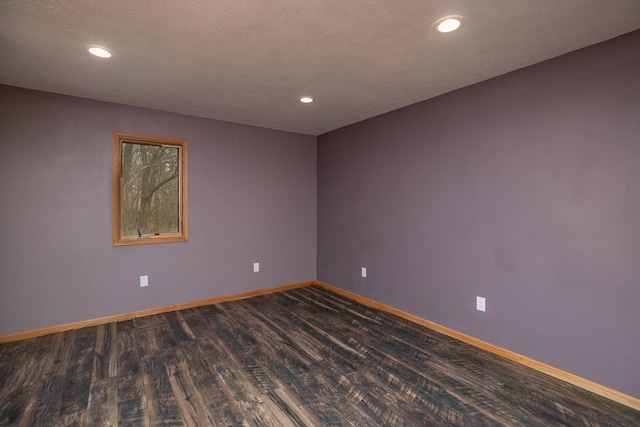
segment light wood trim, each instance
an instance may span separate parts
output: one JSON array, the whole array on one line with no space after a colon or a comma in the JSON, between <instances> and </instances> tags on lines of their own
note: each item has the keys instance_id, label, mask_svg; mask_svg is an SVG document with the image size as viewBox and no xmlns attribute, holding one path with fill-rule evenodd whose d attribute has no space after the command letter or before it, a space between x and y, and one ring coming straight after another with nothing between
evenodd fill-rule
<instances>
[{"instance_id":1,"label":"light wood trim","mask_svg":"<svg viewBox=\"0 0 640 427\"><path fill-rule=\"evenodd\" d=\"M310 281L257 290L200 300L170 305L162 307L148 309L127 313L108 316L33 330L0 336L0 344L32 338L50 334L110 323L169 312L240 299L309 286L315 283Z\"/></svg>"},{"instance_id":2,"label":"light wood trim","mask_svg":"<svg viewBox=\"0 0 640 427\"><path fill-rule=\"evenodd\" d=\"M640 399L634 397L562 370L511 351L446 327L376 301L336 287L317 280L315 284L369 306L378 309L388 312L456 339L541 372L574 385L640 411Z\"/></svg>"},{"instance_id":3,"label":"light wood trim","mask_svg":"<svg viewBox=\"0 0 640 427\"><path fill-rule=\"evenodd\" d=\"M122 246L139 245L163 243L184 242L188 241L188 141L181 139L141 135L119 132L113 132L112 143L112 236L113 246ZM120 206L121 196L120 192L121 144L122 140L177 146L181 147L180 203L181 213L181 233L169 234L140 238L128 236L121 236L121 218Z\"/></svg>"},{"instance_id":4,"label":"light wood trim","mask_svg":"<svg viewBox=\"0 0 640 427\"><path fill-rule=\"evenodd\" d=\"M120 155L121 157L120 134L115 132L114 131L112 138L112 241L114 246L119 241L120 237L121 224L120 219L121 214L120 209L121 192L120 185L120 174L121 162Z\"/></svg>"}]
</instances>

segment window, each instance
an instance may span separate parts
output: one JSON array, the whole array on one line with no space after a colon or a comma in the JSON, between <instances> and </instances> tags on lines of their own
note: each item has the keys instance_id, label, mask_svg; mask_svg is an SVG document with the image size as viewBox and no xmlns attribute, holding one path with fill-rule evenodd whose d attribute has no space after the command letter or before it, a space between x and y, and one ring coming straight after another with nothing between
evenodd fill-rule
<instances>
[{"instance_id":1,"label":"window","mask_svg":"<svg viewBox=\"0 0 640 427\"><path fill-rule=\"evenodd\" d=\"M182 140L129 134L114 132L113 137L113 246L176 242L188 241L187 166L187 140Z\"/></svg>"}]
</instances>

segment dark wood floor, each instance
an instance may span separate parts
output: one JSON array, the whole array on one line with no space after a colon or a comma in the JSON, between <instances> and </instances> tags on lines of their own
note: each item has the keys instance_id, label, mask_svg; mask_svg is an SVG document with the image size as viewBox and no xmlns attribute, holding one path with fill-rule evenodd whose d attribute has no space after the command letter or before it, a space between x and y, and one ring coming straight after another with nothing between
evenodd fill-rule
<instances>
[{"instance_id":1,"label":"dark wood floor","mask_svg":"<svg viewBox=\"0 0 640 427\"><path fill-rule=\"evenodd\" d=\"M51 335L0 345L0 426L43 426L207 426L399 426L440 425L463 426L505 425L640 426L639 412L392 315L367 307L316 286Z\"/></svg>"}]
</instances>

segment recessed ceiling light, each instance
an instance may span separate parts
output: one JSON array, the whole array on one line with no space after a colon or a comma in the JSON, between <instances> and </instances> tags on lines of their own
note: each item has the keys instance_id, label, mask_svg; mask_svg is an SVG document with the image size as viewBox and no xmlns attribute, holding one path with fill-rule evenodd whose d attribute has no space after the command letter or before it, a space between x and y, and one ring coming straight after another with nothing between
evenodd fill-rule
<instances>
[{"instance_id":1,"label":"recessed ceiling light","mask_svg":"<svg viewBox=\"0 0 640 427\"><path fill-rule=\"evenodd\" d=\"M445 33L451 32L460 28L464 24L464 19L460 16L447 16L438 20L434 25L434 27L438 32Z\"/></svg>"},{"instance_id":2,"label":"recessed ceiling light","mask_svg":"<svg viewBox=\"0 0 640 427\"><path fill-rule=\"evenodd\" d=\"M110 51L105 48L98 46L89 46L88 49L89 52L94 55L103 58L109 58L113 55Z\"/></svg>"},{"instance_id":3,"label":"recessed ceiling light","mask_svg":"<svg viewBox=\"0 0 640 427\"><path fill-rule=\"evenodd\" d=\"M310 103L314 102L314 98L306 96L298 98L300 99L298 100L303 103Z\"/></svg>"}]
</instances>

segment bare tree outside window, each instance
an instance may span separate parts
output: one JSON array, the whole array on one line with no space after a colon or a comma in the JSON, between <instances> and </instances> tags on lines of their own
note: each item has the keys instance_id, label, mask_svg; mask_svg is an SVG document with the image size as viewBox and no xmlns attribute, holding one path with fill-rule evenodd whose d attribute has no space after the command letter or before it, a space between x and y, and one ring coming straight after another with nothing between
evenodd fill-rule
<instances>
[{"instance_id":1,"label":"bare tree outside window","mask_svg":"<svg viewBox=\"0 0 640 427\"><path fill-rule=\"evenodd\" d=\"M187 141L118 133L114 133L113 149L114 163L113 171L114 175L114 245L124 245L186 241L186 214L187 210L186 197L186 177Z\"/></svg>"}]
</instances>

